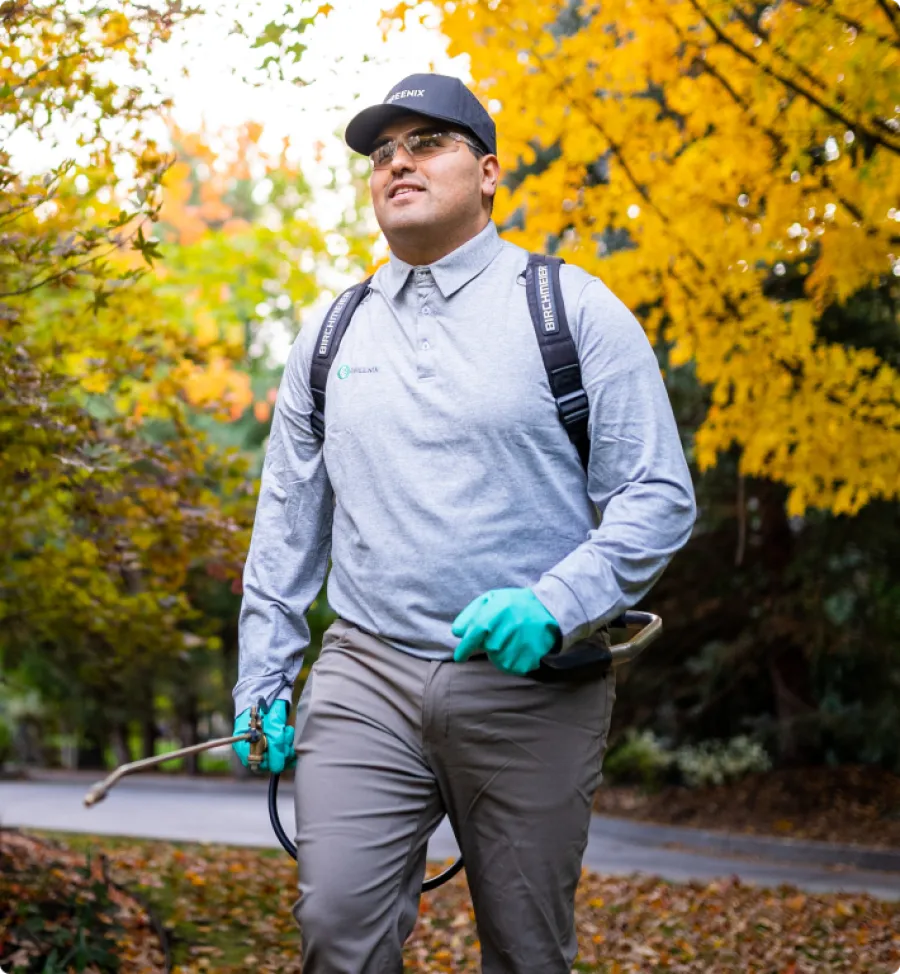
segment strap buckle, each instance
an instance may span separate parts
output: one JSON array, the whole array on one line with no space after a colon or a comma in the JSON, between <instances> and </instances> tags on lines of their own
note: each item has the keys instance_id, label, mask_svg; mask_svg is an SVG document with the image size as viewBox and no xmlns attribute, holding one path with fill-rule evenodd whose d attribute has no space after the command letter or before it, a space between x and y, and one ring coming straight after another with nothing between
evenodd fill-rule
<instances>
[{"instance_id":1,"label":"strap buckle","mask_svg":"<svg viewBox=\"0 0 900 974\"><path fill-rule=\"evenodd\" d=\"M571 393L557 398L556 403L562 421L566 426L587 419L589 415L589 401L587 395L583 389L579 389Z\"/></svg>"}]
</instances>

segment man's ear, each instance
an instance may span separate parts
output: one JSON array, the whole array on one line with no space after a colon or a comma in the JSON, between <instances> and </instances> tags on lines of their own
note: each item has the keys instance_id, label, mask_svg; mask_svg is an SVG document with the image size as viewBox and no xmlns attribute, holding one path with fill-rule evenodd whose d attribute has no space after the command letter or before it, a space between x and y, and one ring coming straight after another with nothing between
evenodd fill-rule
<instances>
[{"instance_id":1,"label":"man's ear","mask_svg":"<svg viewBox=\"0 0 900 974\"><path fill-rule=\"evenodd\" d=\"M496 156L491 153L481 158L482 180L482 191L484 195L493 196L496 192L500 176L500 169L499 162Z\"/></svg>"}]
</instances>

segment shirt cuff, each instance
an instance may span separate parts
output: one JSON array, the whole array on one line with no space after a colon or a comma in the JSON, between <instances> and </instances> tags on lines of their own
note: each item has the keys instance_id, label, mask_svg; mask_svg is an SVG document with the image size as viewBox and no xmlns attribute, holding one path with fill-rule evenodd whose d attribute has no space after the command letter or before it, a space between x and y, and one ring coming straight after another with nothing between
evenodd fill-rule
<instances>
[{"instance_id":1,"label":"shirt cuff","mask_svg":"<svg viewBox=\"0 0 900 974\"><path fill-rule=\"evenodd\" d=\"M282 699L287 701L289 710L292 700L292 684L287 681L285 675L280 673L265 677L259 676L246 678L238 683L233 690L236 717L259 701L260 697L264 697L267 710L271 709L275 700Z\"/></svg>"},{"instance_id":2,"label":"shirt cuff","mask_svg":"<svg viewBox=\"0 0 900 974\"><path fill-rule=\"evenodd\" d=\"M590 635L591 625L579 601L566 583L554 575L544 574L538 582L531 589L533 593L557 621L562 637L562 642L558 652L564 653L573 645Z\"/></svg>"}]
</instances>

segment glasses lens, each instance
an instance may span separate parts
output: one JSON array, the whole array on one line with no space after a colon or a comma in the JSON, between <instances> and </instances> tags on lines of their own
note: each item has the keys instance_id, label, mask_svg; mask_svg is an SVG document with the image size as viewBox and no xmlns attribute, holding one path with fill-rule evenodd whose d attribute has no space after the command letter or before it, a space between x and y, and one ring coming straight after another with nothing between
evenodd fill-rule
<instances>
[{"instance_id":1,"label":"glasses lens","mask_svg":"<svg viewBox=\"0 0 900 974\"><path fill-rule=\"evenodd\" d=\"M414 134L405 138L391 140L376 148L370 155L374 168L384 168L391 163L396 153L398 146L402 144L409 154L416 160L425 159L455 147L458 141L449 133L431 132Z\"/></svg>"},{"instance_id":2,"label":"glasses lens","mask_svg":"<svg viewBox=\"0 0 900 974\"><path fill-rule=\"evenodd\" d=\"M377 147L370 155L371 160L374 168L382 168L390 164L397 149L397 143L394 139Z\"/></svg>"},{"instance_id":3,"label":"glasses lens","mask_svg":"<svg viewBox=\"0 0 900 974\"><path fill-rule=\"evenodd\" d=\"M454 142L450 136L444 133L422 133L409 138L407 143L414 158L426 158L452 146Z\"/></svg>"}]
</instances>

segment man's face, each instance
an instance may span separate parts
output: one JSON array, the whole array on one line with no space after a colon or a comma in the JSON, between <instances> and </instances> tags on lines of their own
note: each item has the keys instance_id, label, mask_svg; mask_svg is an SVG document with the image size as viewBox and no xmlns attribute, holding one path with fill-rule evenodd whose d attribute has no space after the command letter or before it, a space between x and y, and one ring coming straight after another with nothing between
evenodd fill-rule
<instances>
[{"instance_id":1,"label":"man's face","mask_svg":"<svg viewBox=\"0 0 900 974\"><path fill-rule=\"evenodd\" d=\"M436 241L450 232L453 237L471 225L474 233L487 222L481 194L492 195L496 182L496 160L493 155L479 159L465 143L457 143L452 149L422 160L414 160L402 145L392 160L384 169L372 169L370 187L377 220L392 247L397 243ZM380 134L378 142L413 133L453 131L454 127L436 120L410 114L386 126Z\"/></svg>"}]
</instances>

